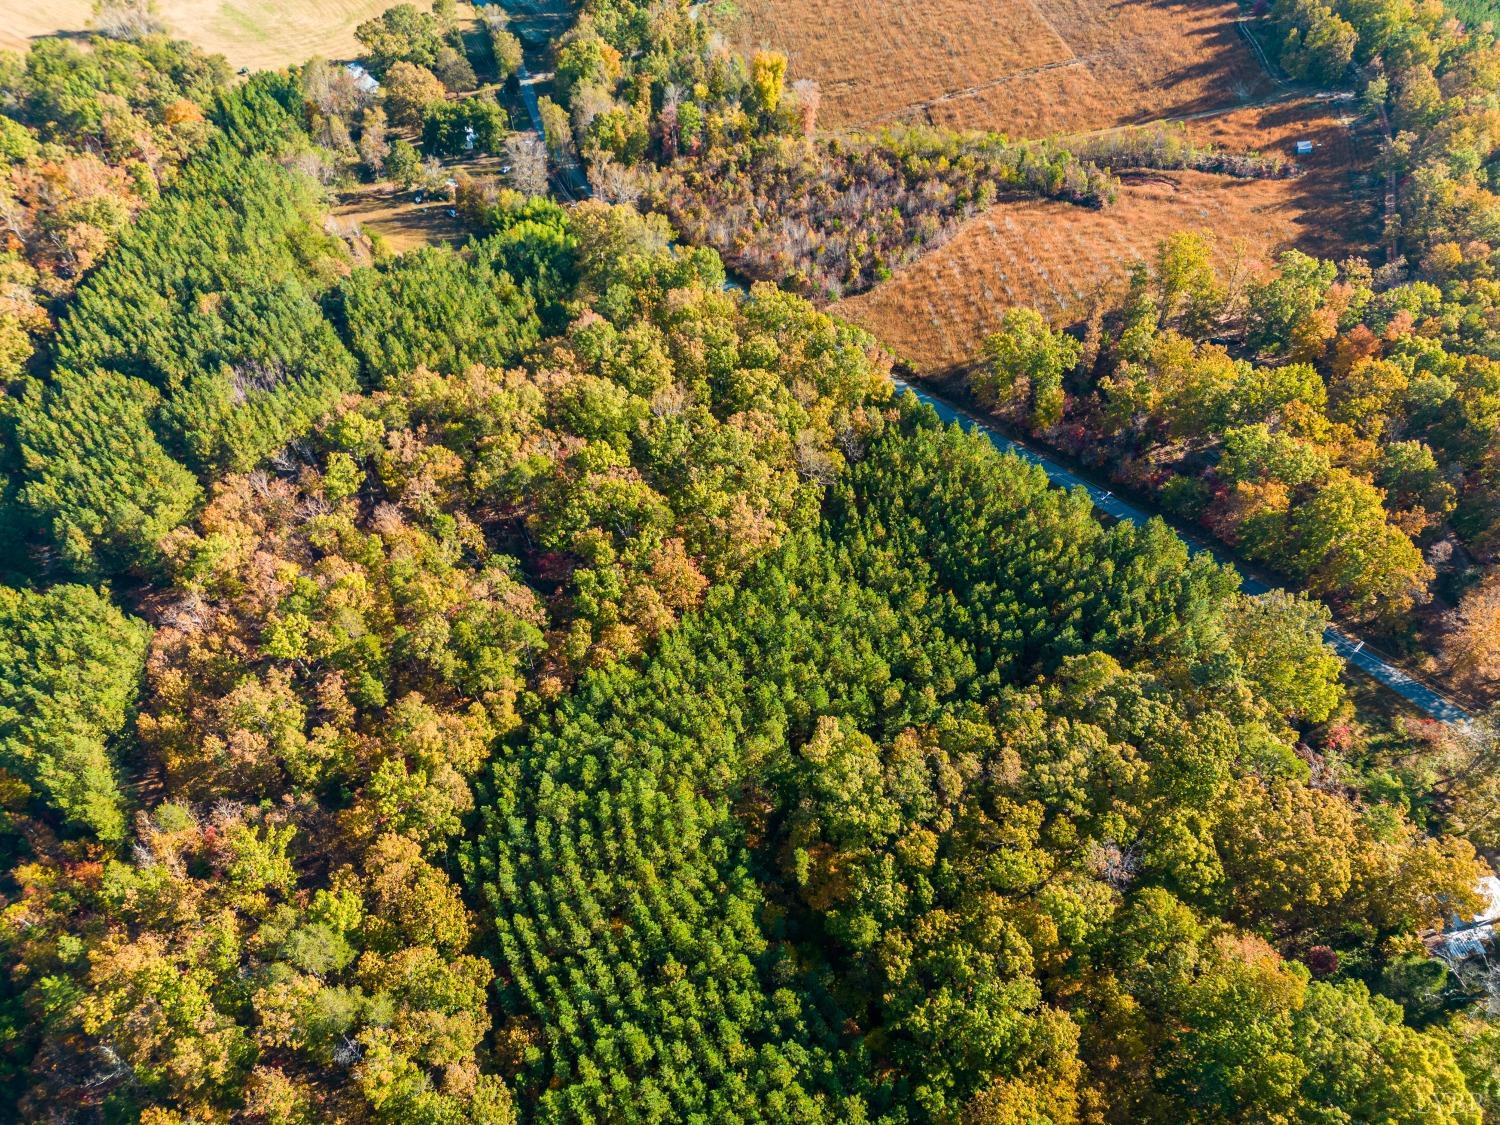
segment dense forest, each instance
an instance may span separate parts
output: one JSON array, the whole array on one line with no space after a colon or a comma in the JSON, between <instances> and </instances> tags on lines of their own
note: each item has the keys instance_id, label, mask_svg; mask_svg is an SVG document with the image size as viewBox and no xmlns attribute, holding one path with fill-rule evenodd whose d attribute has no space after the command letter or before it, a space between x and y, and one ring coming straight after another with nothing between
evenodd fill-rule
<instances>
[{"instance_id":1,"label":"dense forest","mask_svg":"<svg viewBox=\"0 0 1500 1125\"><path fill-rule=\"evenodd\" d=\"M1494 274L1500 232L1500 149L1491 130L1500 60L1493 34L1442 20L1442 8L1278 3L1272 17L1286 32L1282 63L1296 75L1353 83L1389 126L1385 162L1394 188L1385 232L1391 255L1384 263L1323 261L1292 251L1262 277L1216 267L1210 246L1191 234L1172 238L1074 335L1055 334L1031 310L1012 310L968 387L1023 428L1110 469L1119 481L1157 494L1168 508L1379 631L1482 706L1500 693L1500 486L1495 459L1500 421L1500 309Z\"/></svg>"},{"instance_id":2,"label":"dense forest","mask_svg":"<svg viewBox=\"0 0 1500 1125\"><path fill-rule=\"evenodd\" d=\"M561 204L535 192L452 176L470 239L397 253L329 218L329 186L382 175L426 191L448 179L444 154L503 151L515 177L529 148L480 79L515 72L520 46L500 16L486 14L480 58L448 6L395 8L357 30L379 92L325 61L246 77L161 34L38 40L24 56L0 56L0 859L0 1118L59 1122L806 1122L1500 1122L1500 1040L1489 960L1433 956L1432 933L1475 912L1500 836L1500 721L1390 725L1359 709L1324 634L1330 611L1303 592L1244 597L1235 572L1189 550L1165 524L1106 524L1086 499L894 390L890 355L807 299L870 283L1005 187L1105 207L1113 168L1223 160L1165 137L1095 150L912 130L836 140L816 134L816 95L771 54L739 60L686 5L587 0L560 53L551 160L577 156L634 202ZM1496 364L1479 96L1492 57L1448 25L1425 24L1448 99L1412 130L1398 231L1416 272L1290 256L1263 278L1225 278L1195 238L1170 241L1079 339L1013 310L973 393L1058 443L1096 439L1167 503L1344 611L1396 632L1443 581L1474 624L1444 630L1453 668L1480 678L1500 660L1480 598L1495 531ZM717 245L738 238L733 260L777 281L731 287ZM1272 17L1317 44L1322 11L1278 7ZM1337 77L1396 51L1366 30ZM797 213L830 236L783 246ZM1283 175L1272 161L1246 160L1234 174Z\"/></svg>"}]
</instances>

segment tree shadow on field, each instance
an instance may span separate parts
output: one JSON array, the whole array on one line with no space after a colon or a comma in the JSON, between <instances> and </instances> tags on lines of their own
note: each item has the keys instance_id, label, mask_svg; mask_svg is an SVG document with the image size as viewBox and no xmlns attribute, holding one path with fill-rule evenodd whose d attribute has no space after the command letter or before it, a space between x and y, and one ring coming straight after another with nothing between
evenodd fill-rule
<instances>
[{"instance_id":1,"label":"tree shadow on field","mask_svg":"<svg viewBox=\"0 0 1500 1125\"><path fill-rule=\"evenodd\" d=\"M27 41L33 43L46 38L53 38L78 42L86 41L100 35L98 31L85 28L79 29L59 29L30 36Z\"/></svg>"},{"instance_id":2,"label":"tree shadow on field","mask_svg":"<svg viewBox=\"0 0 1500 1125\"><path fill-rule=\"evenodd\" d=\"M1374 151L1375 137L1362 142L1337 122L1325 121L1304 130L1304 138L1314 144L1314 155L1299 160L1302 173L1294 182L1296 188L1292 203L1300 209L1299 223L1304 229L1297 245L1304 250L1322 256L1372 253L1378 244L1381 232L1382 183L1377 171L1368 160L1359 160L1357 153Z\"/></svg>"},{"instance_id":3,"label":"tree shadow on field","mask_svg":"<svg viewBox=\"0 0 1500 1125\"><path fill-rule=\"evenodd\" d=\"M1306 252L1326 257L1371 253L1380 238L1382 185L1372 159L1379 146L1370 123L1352 129L1336 105L1303 99L1210 117L1187 125L1188 134L1197 144L1209 144L1225 152L1244 155L1255 154L1279 158L1295 169L1293 177L1278 181L1277 189L1260 210L1272 211L1292 227L1292 243ZM1298 155L1295 148L1302 140L1313 146L1311 154ZM1246 182L1243 190L1256 191Z\"/></svg>"},{"instance_id":4,"label":"tree shadow on field","mask_svg":"<svg viewBox=\"0 0 1500 1125\"><path fill-rule=\"evenodd\" d=\"M1195 25L1188 29L1183 26L1195 6L1176 0L1118 0L1109 11L1156 9L1164 26L1169 26L1190 45L1194 60L1155 78L1155 88L1171 95L1180 87L1185 94L1172 97L1165 106L1130 117L1132 124L1168 117L1184 117L1256 102L1275 94L1279 88L1231 18L1210 24ZM1201 91L1188 97L1186 90Z\"/></svg>"}]
</instances>

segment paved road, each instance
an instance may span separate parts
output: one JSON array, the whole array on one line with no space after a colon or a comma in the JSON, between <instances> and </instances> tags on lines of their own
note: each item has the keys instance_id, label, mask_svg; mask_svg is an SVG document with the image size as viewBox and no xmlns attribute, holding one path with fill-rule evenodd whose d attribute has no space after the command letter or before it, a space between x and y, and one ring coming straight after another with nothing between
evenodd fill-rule
<instances>
[{"instance_id":1,"label":"paved road","mask_svg":"<svg viewBox=\"0 0 1500 1125\"><path fill-rule=\"evenodd\" d=\"M919 400L932 407L945 422L956 422L965 429L979 431L998 447L1044 469L1052 483L1065 488L1082 488L1098 508L1114 518L1142 525L1156 514L1124 499L1107 488L1081 476L1043 452L1014 440L960 407L897 378L897 385L913 393ZM1325 641L1348 662L1432 718L1446 722L1461 722L1471 718L1465 710L1383 658L1362 640L1332 626L1325 633ZM1179 528L1178 532L1193 553L1208 553L1220 562L1235 569L1241 578L1241 588L1248 595L1267 593L1274 586L1251 573L1219 547Z\"/></svg>"},{"instance_id":2,"label":"paved road","mask_svg":"<svg viewBox=\"0 0 1500 1125\"><path fill-rule=\"evenodd\" d=\"M510 26L522 43L523 61L512 78L532 129L545 146L547 139L539 108L538 93L550 93L553 76L547 69L551 64L551 46L572 23L572 12L565 7L560 11L551 10L547 4L518 0L502 5L511 19ZM567 203L591 197L591 189L586 173L576 158L570 155L560 158L549 149L548 158L551 184L558 196ZM538 29L537 24L544 24L545 30Z\"/></svg>"},{"instance_id":3,"label":"paved road","mask_svg":"<svg viewBox=\"0 0 1500 1125\"><path fill-rule=\"evenodd\" d=\"M553 185L565 201L572 202L591 196L590 184L581 166L574 158L559 160L549 151L548 161L555 169L552 177ZM539 79L531 75L524 63L518 69L514 77L520 96L529 116L531 127L543 144L547 144L546 132L541 118L536 87Z\"/></svg>"}]
</instances>

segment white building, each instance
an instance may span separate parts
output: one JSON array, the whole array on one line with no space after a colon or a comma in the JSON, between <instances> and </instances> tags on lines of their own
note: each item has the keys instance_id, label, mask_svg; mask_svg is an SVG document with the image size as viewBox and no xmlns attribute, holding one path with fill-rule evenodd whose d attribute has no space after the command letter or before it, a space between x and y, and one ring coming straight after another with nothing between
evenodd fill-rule
<instances>
[{"instance_id":1,"label":"white building","mask_svg":"<svg viewBox=\"0 0 1500 1125\"><path fill-rule=\"evenodd\" d=\"M345 69L351 77L355 86L361 93L372 96L379 91L379 83L362 65L355 63L347 63Z\"/></svg>"},{"instance_id":2,"label":"white building","mask_svg":"<svg viewBox=\"0 0 1500 1125\"><path fill-rule=\"evenodd\" d=\"M1437 940L1438 947L1445 956L1455 961L1484 955L1487 947L1493 947L1500 922L1500 878L1492 875L1481 879L1475 889L1485 903L1478 914L1472 919L1454 918Z\"/></svg>"}]
</instances>

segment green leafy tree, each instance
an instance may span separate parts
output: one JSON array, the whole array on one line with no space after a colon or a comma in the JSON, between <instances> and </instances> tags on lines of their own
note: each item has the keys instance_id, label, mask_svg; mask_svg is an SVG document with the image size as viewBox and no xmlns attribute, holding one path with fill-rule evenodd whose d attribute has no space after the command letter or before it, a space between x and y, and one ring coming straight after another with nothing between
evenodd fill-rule
<instances>
[{"instance_id":1,"label":"green leafy tree","mask_svg":"<svg viewBox=\"0 0 1500 1125\"><path fill-rule=\"evenodd\" d=\"M1312 258L1298 251L1288 251L1279 256L1277 273L1270 279L1250 285L1247 292L1248 343L1260 351L1283 353L1291 350L1296 332L1321 306L1336 276L1337 270L1333 263Z\"/></svg>"},{"instance_id":2,"label":"green leafy tree","mask_svg":"<svg viewBox=\"0 0 1500 1125\"><path fill-rule=\"evenodd\" d=\"M63 584L44 593L0 587L0 754L5 772L25 789L11 792L11 801L27 790L65 825L89 831L107 843L119 843L125 836L125 801L118 778L114 754L135 700L150 630L144 622L121 613L95 588Z\"/></svg>"},{"instance_id":3,"label":"green leafy tree","mask_svg":"<svg viewBox=\"0 0 1500 1125\"><path fill-rule=\"evenodd\" d=\"M365 50L365 60L377 77L382 77L400 61L431 69L435 68L443 47L453 48L440 19L431 13L420 11L414 4L402 3L387 9L380 15L357 25L354 35Z\"/></svg>"},{"instance_id":4,"label":"green leafy tree","mask_svg":"<svg viewBox=\"0 0 1500 1125\"><path fill-rule=\"evenodd\" d=\"M1009 309L1003 317L1001 331L986 340L984 351L990 367L983 375L975 377L974 388L983 400L1002 404L1020 401L1027 404L1030 423L1038 431L1056 425L1061 419L1064 405L1063 376L1077 364L1082 352L1077 342L1064 333L1052 330L1038 313L1030 308Z\"/></svg>"},{"instance_id":5,"label":"green leafy tree","mask_svg":"<svg viewBox=\"0 0 1500 1125\"><path fill-rule=\"evenodd\" d=\"M393 142L386 164L386 170L391 179L404 188L410 189L421 175L421 157L416 148L404 139L399 138Z\"/></svg>"},{"instance_id":6,"label":"green leafy tree","mask_svg":"<svg viewBox=\"0 0 1500 1125\"><path fill-rule=\"evenodd\" d=\"M17 497L24 512L72 569L82 575L101 575L136 568L150 571L159 561L158 541L187 517L201 495L193 475L166 454L151 427L151 408L158 398L154 389L138 380L104 371L81 374L61 370L45 389L31 383L17 406L15 438L25 476Z\"/></svg>"},{"instance_id":7,"label":"green leafy tree","mask_svg":"<svg viewBox=\"0 0 1500 1125\"><path fill-rule=\"evenodd\" d=\"M416 128L421 127L430 106L445 99L445 89L441 81L428 68L403 60L394 63L385 75L381 85L381 99L393 124L399 127Z\"/></svg>"},{"instance_id":8,"label":"green leafy tree","mask_svg":"<svg viewBox=\"0 0 1500 1125\"><path fill-rule=\"evenodd\" d=\"M1352 60L1359 41L1359 34L1353 25L1340 15L1336 7L1317 0L1277 0L1272 13L1274 19L1286 27L1286 36L1281 48L1281 63L1294 78L1336 84L1343 78Z\"/></svg>"},{"instance_id":9,"label":"green leafy tree","mask_svg":"<svg viewBox=\"0 0 1500 1125\"><path fill-rule=\"evenodd\" d=\"M481 95L456 102L430 102L424 112L422 138L423 148L429 155L444 156L498 152L509 131L509 121L505 110L493 100Z\"/></svg>"},{"instance_id":10,"label":"green leafy tree","mask_svg":"<svg viewBox=\"0 0 1500 1125\"><path fill-rule=\"evenodd\" d=\"M1213 247L1200 233L1178 232L1165 239L1159 247L1155 271L1160 303L1166 324L1180 326L1189 336L1198 337L1209 334L1224 311L1229 294L1213 261Z\"/></svg>"},{"instance_id":11,"label":"green leafy tree","mask_svg":"<svg viewBox=\"0 0 1500 1125\"><path fill-rule=\"evenodd\" d=\"M1399 1006L1382 996L1373 996L1361 982L1350 981L1337 984L1314 982L1308 986L1306 1002L1296 1019L1294 1035L1299 1055L1309 1064L1302 1086L1303 1097L1311 1104L1356 1120L1431 1122L1443 1125L1475 1125L1482 1120L1481 1110L1447 1044L1441 1038L1405 1026Z\"/></svg>"},{"instance_id":12,"label":"green leafy tree","mask_svg":"<svg viewBox=\"0 0 1500 1125\"><path fill-rule=\"evenodd\" d=\"M1295 721L1315 723L1325 721L1337 708L1344 696L1341 680L1342 661L1323 638L1332 618L1326 608L1313 600L1279 591L1244 599L1227 618L1232 642L1258 695L1278 713Z\"/></svg>"},{"instance_id":13,"label":"green leafy tree","mask_svg":"<svg viewBox=\"0 0 1500 1125\"><path fill-rule=\"evenodd\" d=\"M465 254L435 247L419 250L375 269L351 275L341 291L350 340L370 379L378 384L423 365L454 374L471 364L503 366L512 362L538 337L539 327L533 303L500 267L493 250L483 243Z\"/></svg>"},{"instance_id":14,"label":"green leafy tree","mask_svg":"<svg viewBox=\"0 0 1500 1125\"><path fill-rule=\"evenodd\" d=\"M1307 577L1311 593L1340 598L1356 613L1364 616L1399 614L1413 604L1432 574L1414 543L1389 523L1379 490L1351 474L1335 471L1307 502L1295 506L1291 512L1286 546L1279 553L1293 572Z\"/></svg>"},{"instance_id":15,"label":"green leafy tree","mask_svg":"<svg viewBox=\"0 0 1500 1125\"><path fill-rule=\"evenodd\" d=\"M514 34L503 28L494 28L491 32L491 49L498 77L503 80L508 78L519 70L523 63L523 51L521 42Z\"/></svg>"}]
</instances>

